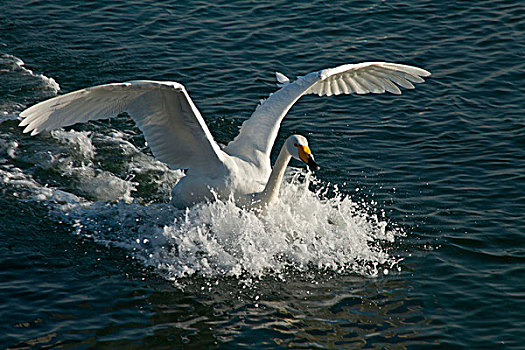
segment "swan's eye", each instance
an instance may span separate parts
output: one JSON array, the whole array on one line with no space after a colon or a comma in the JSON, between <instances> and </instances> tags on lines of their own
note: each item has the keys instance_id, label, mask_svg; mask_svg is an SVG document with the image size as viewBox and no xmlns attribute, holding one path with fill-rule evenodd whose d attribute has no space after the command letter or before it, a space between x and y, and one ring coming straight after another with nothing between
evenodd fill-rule
<instances>
[{"instance_id":1,"label":"swan's eye","mask_svg":"<svg viewBox=\"0 0 525 350\"><path fill-rule=\"evenodd\" d=\"M295 145L293 146L298 147L298 144L296 143L293 144Z\"/></svg>"}]
</instances>

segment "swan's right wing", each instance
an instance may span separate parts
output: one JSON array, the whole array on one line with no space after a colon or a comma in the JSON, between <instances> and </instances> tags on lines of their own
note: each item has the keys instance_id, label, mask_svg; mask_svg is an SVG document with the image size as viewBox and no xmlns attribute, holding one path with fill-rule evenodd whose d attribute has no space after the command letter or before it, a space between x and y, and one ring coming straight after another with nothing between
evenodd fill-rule
<instances>
[{"instance_id":1,"label":"swan's right wing","mask_svg":"<svg viewBox=\"0 0 525 350\"><path fill-rule=\"evenodd\" d=\"M223 164L223 152L214 140L202 117L183 86L175 82L145 81L132 81L123 83L106 84L76 91L44 101L25 110L20 115L23 119L20 125L26 127L24 131L34 135L40 132L91 120L104 119L126 112L130 115L144 135L149 147L156 158L176 169L195 169L210 172L217 171Z\"/></svg>"},{"instance_id":2,"label":"swan's right wing","mask_svg":"<svg viewBox=\"0 0 525 350\"><path fill-rule=\"evenodd\" d=\"M277 78L282 88L260 104L250 118L243 123L240 133L224 150L228 153L237 155L258 163L268 158L274 143L282 120L288 111L299 98L306 94L316 94L320 96L326 96L355 93L360 94L388 92L399 95L401 91L398 86L408 89L414 88L413 83L420 83L424 81L421 77L425 77L431 74L427 71L416 67L399 64L383 62L368 62L356 64L349 64L314 72L299 78L292 83L282 74L277 74Z\"/></svg>"}]
</instances>

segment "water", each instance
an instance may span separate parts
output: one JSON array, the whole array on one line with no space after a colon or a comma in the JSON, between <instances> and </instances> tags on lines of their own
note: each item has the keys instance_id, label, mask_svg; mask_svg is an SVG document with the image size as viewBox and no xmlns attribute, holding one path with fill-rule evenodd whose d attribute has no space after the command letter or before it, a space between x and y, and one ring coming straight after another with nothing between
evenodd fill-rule
<instances>
[{"instance_id":1,"label":"water","mask_svg":"<svg viewBox=\"0 0 525 350\"><path fill-rule=\"evenodd\" d=\"M524 330L525 154L525 7L520 1L440 2L329 1L252 3L210 2L59 2L7 1L0 4L0 209L1 219L0 262L0 343L3 348L438 348L523 348ZM399 96L386 95L325 97L305 96L284 120L272 158L288 134L299 133L306 135L322 169L313 176L293 162L277 206L261 217L245 212L226 201L200 205L185 212L168 206L171 186L182 176L153 158L137 128L123 117L30 137L21 133L17 118L22 109L51 96L92 85L135 79L177 80L185 85L219 143L229 142L260 100L275 90L274 70L292 77L339 64L381 60L417 65L434 73L425 83Z\"/></svg>"}]
</instances>

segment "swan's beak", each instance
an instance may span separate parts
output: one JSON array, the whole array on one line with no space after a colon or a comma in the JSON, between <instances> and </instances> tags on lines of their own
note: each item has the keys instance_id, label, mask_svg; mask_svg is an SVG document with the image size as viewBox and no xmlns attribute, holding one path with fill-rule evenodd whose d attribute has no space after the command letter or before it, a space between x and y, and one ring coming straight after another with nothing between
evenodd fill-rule
<instances>
[{"instance_id":1,"label":"swan's beak","mask_svg":"<svg viewBox=\"0 0 525 350\"><path fill-rule=\"evenodd\" d=\"M299 156L302 161L307 164L309 170L314 171L318 170L320 169L319 165L315 162L314 158L308 146L297 145L298 149Z\"/></svg>"},{"instance_id":2,"label":"swan's beak","mask_svg":"<svg viewBox=\"0 0 525 350\"><path fill-rule=\"evenodd\" d=\"M320 166L316 163L312 155L310 155L309 159L308 157L307 167L308 167L310 171L315 171L320 170Z\"/></svg>"}]
</instances>

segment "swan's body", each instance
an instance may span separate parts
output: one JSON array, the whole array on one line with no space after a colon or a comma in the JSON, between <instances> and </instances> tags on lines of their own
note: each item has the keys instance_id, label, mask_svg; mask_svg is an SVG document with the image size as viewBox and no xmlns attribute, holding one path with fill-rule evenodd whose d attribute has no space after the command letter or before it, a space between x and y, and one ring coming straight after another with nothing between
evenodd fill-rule
<instances>
[{"instance_id":1,"label":"swan's body","mask_svg":"<svg viewBox=\"0 0 525 350\"><path fill-rule=\"evenodd\" d=\"M419 68L391 63L372 62L345 65L308 74L291 83L284 75L277 73L277 78L282 87L259 105L250 118L244 122L238 136L223 149L215 142L202 117L190 98L183 85L175 82L139 81L101 85L69 93L40 103L22 112L24 131L34 135L40 132L91 120L104 119L125 112L130 115L144 134L145 138L155 157L176 169L188 169L186 175L175 186L172 193L172 203L179 207L185 207L213 197L226 198L232 196L240 205L259 206L268 204L276 200L285 169L291 157L301 160L313 167L317 167L309 150L307 141L304 137L295 135L286 140L272 172L270 154L283 118L296 101L305 94L332 95L356 93L361 94L390 92L396 94L402 93L397 85L406 88L414 88L411 83L419 83L431 73Z\"/></svg>"}]
</instances>

